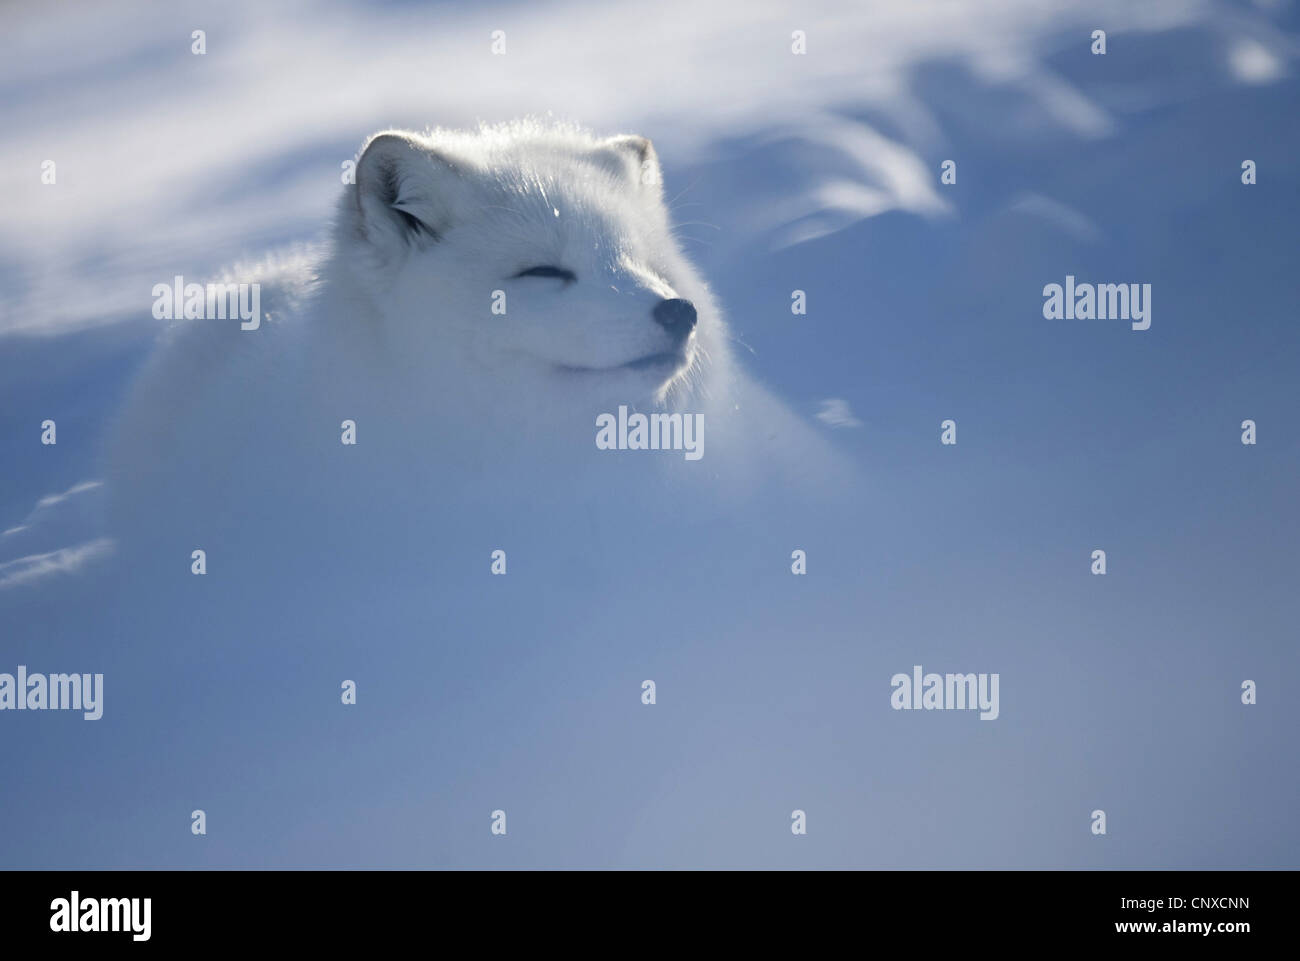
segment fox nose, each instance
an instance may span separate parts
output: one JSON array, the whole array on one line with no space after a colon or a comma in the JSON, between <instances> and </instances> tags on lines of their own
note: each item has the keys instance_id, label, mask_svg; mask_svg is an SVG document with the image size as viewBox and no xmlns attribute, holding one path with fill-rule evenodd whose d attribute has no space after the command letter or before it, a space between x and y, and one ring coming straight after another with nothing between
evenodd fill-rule
<instances>
[{"instance_id":1,"label":"fox nose","mask_svg":"<svg viewBox=\"0 0 1300 961\"><path fill-rule=\"evenodd\" d=\"M679 340L685 342L697 324L697 313L695 307L689 300L674 298L662 300L653 310L653 318Z\"/></svg>"}]
</instances>

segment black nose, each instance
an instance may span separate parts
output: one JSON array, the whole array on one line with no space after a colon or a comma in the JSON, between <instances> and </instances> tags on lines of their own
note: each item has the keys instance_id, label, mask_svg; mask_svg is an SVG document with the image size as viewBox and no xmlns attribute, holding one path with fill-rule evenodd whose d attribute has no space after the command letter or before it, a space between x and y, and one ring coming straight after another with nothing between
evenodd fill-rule
<instances>
[{"instance_id":1,"label":"black nose","mask_svg":"<svg viewBox=\"0 0 1300 961\"><path fill-rule=\"evenodd\" d=\"M683 341L687 338L695 327L697 322L697 313L693 304L686 299L675 298L662 300L653 310L654 319L669 331Z\"/></svg>"}]
</instances>

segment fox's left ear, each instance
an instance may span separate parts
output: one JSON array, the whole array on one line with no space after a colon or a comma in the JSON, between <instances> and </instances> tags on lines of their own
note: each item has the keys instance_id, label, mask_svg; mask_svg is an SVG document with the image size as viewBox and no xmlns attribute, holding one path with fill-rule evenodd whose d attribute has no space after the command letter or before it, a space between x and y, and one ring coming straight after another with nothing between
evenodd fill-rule
<instances>
[{"instance_id":1,"label":"fox's left ear","mask_svg":"<svg viewBox=\"0 0 1300 961\"><path fill-rule=\"evenodd\" d=\"M355 199L361 232L376 252L391 257L412 246L421 247L436 242L453 221L454 202L460 187L460 165L424 137L399 131L376 134L368 142L356 167Z\"/></svg>"},{"instance_id":2,"label":"fox's left ear","mask_svg":"<svg viewBox=\"0 0 1300 961\"><path fill-rule=\"evenodd\" d=\"M597 148L597 156L600 163L612 171L626 176L642 189L647 191L657 198L662 195L662 174L659 159L651 141L647 138L636 135L621 135L606 139Z\"/></svg>"}]
</instances>

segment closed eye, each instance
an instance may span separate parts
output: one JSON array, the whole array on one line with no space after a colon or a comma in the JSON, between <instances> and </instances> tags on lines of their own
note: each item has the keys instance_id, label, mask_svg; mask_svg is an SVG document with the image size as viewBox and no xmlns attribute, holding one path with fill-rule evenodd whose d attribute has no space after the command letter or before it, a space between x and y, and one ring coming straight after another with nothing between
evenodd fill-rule
<instances>
[{"instance_id":1,"label":"closed eye","mask_svg":"<svg viewBox=\"0 0 1300 961\"><path fill-rule=\"evenodd\" d=\"M570 270L553 266L537 266L517 272L515 278L528 277L559 278L566 283L576 281L576 275Z\"/></svg>"}]
</instances>

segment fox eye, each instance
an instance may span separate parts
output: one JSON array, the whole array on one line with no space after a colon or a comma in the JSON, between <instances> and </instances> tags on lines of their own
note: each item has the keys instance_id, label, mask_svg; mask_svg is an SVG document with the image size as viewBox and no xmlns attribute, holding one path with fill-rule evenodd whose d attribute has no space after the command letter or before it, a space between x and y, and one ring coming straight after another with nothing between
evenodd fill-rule
<instances>
[{"instance_id":1,"label":"fox eye","mask_svg":"<svg viewBox=\"0 0 1300 961\"><path fill-rule=\"evenodd\" d=\"M557 278L562 280L566 283L576 281L576 275L570 270L553 266L537 266L520 271L515 276L516 278L529 277Z\"/></svg>"}]
</instances>

